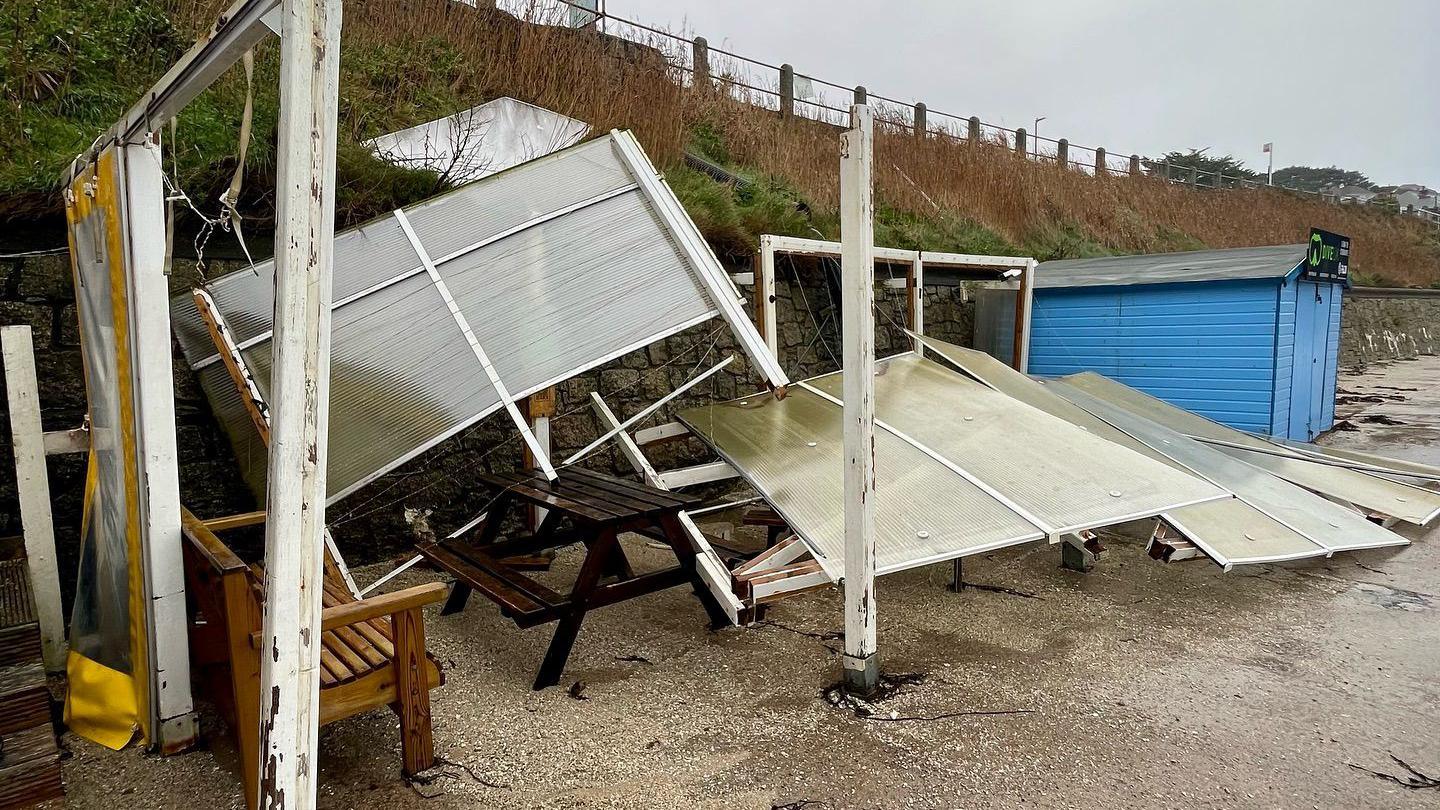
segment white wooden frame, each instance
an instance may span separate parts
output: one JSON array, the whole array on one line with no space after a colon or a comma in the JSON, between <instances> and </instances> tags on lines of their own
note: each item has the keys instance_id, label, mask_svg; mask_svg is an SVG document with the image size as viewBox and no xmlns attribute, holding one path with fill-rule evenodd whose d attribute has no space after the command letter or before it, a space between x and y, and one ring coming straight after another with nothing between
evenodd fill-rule
<instances>
[{"instance_id":1,"label":"white wooden frame","mask_svg":"<svg viewBox=\"0 0 1440 810\"><path fill-rule=\"evenodd\" d=\"M528 421L518 408L516 401L504 384L453 297L426 249L416 234L403 210L398 209L393 212L395 217L421 262L432 283L444 301L456 324L463 334L505 409L519 430L537 463L550 482L556 480L557 474L548 456L548 452L532 431Z\"/></svg>"},{"instance_id":2,"label":"white wooden frame","mask_svg":"<svg viewBox=\"0 0 1440 810\"><path fill-rule=\"evenodd\" d=\"M28 569L41 637L41 646L46 670L53 673L65 672L66 638L46 461L48 434L43 433L30 325L0 327L0 333L19 506ZM88 450L88 441L80 450Z\"/></svg>"},{"instance_id":3,"label":"white wooden frame","mask_svg":"<svg viewBox=\"0 0 1440 810\"><path fill-rule=\"evenodd\" d=\"M740 612L745 608L731 588L731 573L687 512L679 513L679 521L699 552L696 557L696 565L701 578L734 624L740 624ZM671 488L650 463L634 440L625 430L625 426L614 414L598 393L591 392L592 408L600 419L617 438L622 453L649 486L666 490Z\"/></svg>"},{"instance_id":4,"label":"white wooden frame","mask_svg":"<svg viewBox=\"0 0 1440 810\"><path fill-rule=\"evenodd\" d=\"M876 246L873 261L909 265L903 284L906 290L911 332L924 335L924 311L923 296L926 268L956 268L981 271L990 270L998 273L995 281L1014 280L1017 284L1017 322L1021 325L1017 343L1018 353L1011 362L1023 371L1028 366L1034 272L1039 262L1031 257L996 256L910 250ZM776 269L774 260L778 254L834 258L841 258L841 242L766 234L760 237L759 253L753 280L757 302L757 327L772 355L778 357L778 337L775 302ZM923 347L917 339L912 350L923 357Z\"/></svg>"}]
</instances>

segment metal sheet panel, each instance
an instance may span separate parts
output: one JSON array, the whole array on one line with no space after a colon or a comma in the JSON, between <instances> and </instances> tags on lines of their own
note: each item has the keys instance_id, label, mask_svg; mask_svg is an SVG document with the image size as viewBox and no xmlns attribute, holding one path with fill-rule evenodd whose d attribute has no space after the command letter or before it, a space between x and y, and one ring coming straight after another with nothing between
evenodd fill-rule
<instances>
[{"instance_id":1,"label":"metal sheet panel","mask_svg":"<svg viewBox=\"0 0 1440 810\"><path fill-rule=\"evenodd\" d=\"M1242 500L1231 498L1167 510L1160 517L1181 532L1222 566L1274 562L1329 555L1329 550L1284 525ZM931 338L922 338L926 347L983 383L1017 400L1078 426L1094 435L1177 469L1186 469L1175 461L1054 392L1049 386L1036 381L988 355Z\"/></svg>"},{"instance_id":2,"label":"metal sheet panel","mask_svg":"<svg viewBox=\"0 0 1440 810\"><path fill-rule=\"evenodd\" d=\"M1062 381L1051 381L1047 387L1202 476L1236 493L1238 497L1290 528L1331 551L1407 545L1408 540L1375 524L1353 511L1281 479L1155 422Z\"/></svg>"},{"instance_id":3,"label":"metal sheet panel","mask_svg":"<svg viewBox=\"0 0 1440 810\"><path fill-rule=\"evenodd\" d=\"M1440 493L1388 480L1362 472L1310 461L1298 456L1291 458L1268 454L1276 446L1261 438L1218 424L1100 375L1088 372L1063 378L1070 385L1185 435L1252 448L1258 453L1227 447L1219 448L1246 462L1300 486L1412 523L1423 525L1440 515Z\"/></svg>"},{"instance_id":4,"label":"metal sheet panel","mask_svg":"<svg viewBox=\"0 0 1440 810\"><path fill-rule=\"evenodd\" d=\"M878 363L875 385L877 419L959 466L1042 521L1051 533L1062 534L1157 515L1166 509L1231 496L1227 491L1092 434L1010 398L928 360L906 355ZM840 373L815 378L810 384L838 399L843 392Z\"/></svg>"},{"instance_id":5,"label":"metal sheet panel","mask_svg":"<svg viewBox=\"0 0 1440 810\"><path fill-rule=\"evenodd\" d=\"M839 577L843 569L843 471L842 408L813 393L796 387L783 401L762 395L681 412L680 419L731 463L786 519L833 577ZM936 460L884 430L876 430L877 491L876 496L877 573L887 573L1041 539L1044 533Z\"/></svg>"},{"instance_id":6,"label":"metal sheet panel","mask_svg":"<svg viewBox=\"0 0 1440 810\"><path fill-rule=\"evenodd\" d=\"M1284 278L1297 269L1306 254L1306 244L1286 245L1093 258L1041 262L1036 270L1036 288L1125 285L1268 278Z\"/></svg>"},{"instance_id":7,"label":"metal sheet panel","mask_svg":"<svg viewBox=\"0 0 1440 810\"><path fill-rule=\"evenodd\" d=\"M512 397L522 397L714 316L719 306L700 274L723 274L712 256L687 253L676 234L684 215L657 209L665 189L642 191L628 149L637 149L624 132L612 134L515 167L405 210L420 245L433 261L444 288L427 273L418 251L393 215L337 235L332 346L331 419L328 483L330 500L336 500L490 413L503 403L443 296L450 295ZM256 451L257 437L220 364L206 328L187 293L172 301L176 335L230 436L252 487L263 489L266 453ZM207 287L263 394L268 387L274 267L270 262L220 278Z\"/></svg>"}]
</instances>

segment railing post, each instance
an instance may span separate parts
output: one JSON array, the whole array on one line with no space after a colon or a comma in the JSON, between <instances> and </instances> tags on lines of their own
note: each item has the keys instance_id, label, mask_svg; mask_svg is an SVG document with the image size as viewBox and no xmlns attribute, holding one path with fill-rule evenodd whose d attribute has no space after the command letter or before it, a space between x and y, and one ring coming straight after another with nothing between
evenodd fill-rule
<instances>
[{"instance_id":1,"label":"railing post","mask_svg":"<svg viewBox=\"0 0 1440 810\"><path fill-rule=\"evenodd\" d=\"M708 53L708 42L704 37L698 36L693 39L692 46L692 87L698 88L703 87L709 90L710 82L710 75Z\"/></svg>"},{"instance_id":2,"label":"railing post","mask_svg":"<svg viewBox=\"0 0 1440 810\"><path fill-rule=\"evenodd\" d=\"M1057 155L1056 160L1058 165L1062 168L1068 169L1069 165L1069 159L1068 155L1069 143L1067 138L1060 138L1057 144Z\"/></svg>"},{"instance_id":3,"label":"railing post","mask_svg":"<svg viewBox=\"0 0 1440 810\"><path fill-rule=\"evenodd\" d=\"M1016 129L1015 136L1016 134L1015 153L1022 158L1027 157L1027 134L1025 129L1022 127Z\"/></svg>"},{"instance_id":4,"label":"railing post","mask_svg":"<svg viewBox=\"0 0 1440 810\"><path fill-rule=\"evenodd\" d=\"M1199 175L1198 168L1193 165L1190 169L1190 185L1195 188L1199 187L1198 179Z\"/></svg>"},{"instance_id":5,"label":"railing post","mask_svg":"<svg viewBox=\"0 0 1440 810\"><path fill-rule=\"evenodd\" d=\"M1095 159L1094 168L1096 175L1107 174L1106 151L1103 147L1095 148Z\"/></svg>"},{"instance_id":6,"label":"railing post","mask_svg":"<svg viewBox=\"0 0 1440 810\"><path fill-rule=\"evenodd\" d=\"M1131 154L1130 159L1129 172L1132 177L1140 176L1141 172L1141 164L1140 157L1136 154Z\"/></svg>"},{"instance_id":7,"label":"railing post","mask_svg":"<svg viewBox=\"0 0 1440 810\"><path fill-rule=\"evenodd\" d=\"M968 122L968 139L970 143L975 144L980 143L982 136L981 120L977 116L972 116Z\"/></svg>"},{"instance_id":8,"label":"railing post","mask_svg":"<svg viewBox=\"0 0 1440 810\"><path fill-rule=\"evenodd\" d=\"M926 137L928 131L927 116L927 108L924 103L918 102L914 106L914 134L917 139L922 139Z\"/></svg>"},{"instance_id":9,"label":"railing post","mask_svg":"<svg viewBox=\"0 0 1440 810\"><path fill-rule=\"evenodd\" d=\"M868 103L868 92L865 86L859 85L854 88L854 104L860 105Z\"/></svg>"},{"instance_id":10,"label":"railing post","mask_svg":"<svg viewBox=\"0 0 1440 810\"><path fill-rule=\"evenodd\" d=\"M783 118L791 118L794 113L794 67L787 63L781 65L779 90L780 94L780 111Z\"/></svg>"}]
</instances>

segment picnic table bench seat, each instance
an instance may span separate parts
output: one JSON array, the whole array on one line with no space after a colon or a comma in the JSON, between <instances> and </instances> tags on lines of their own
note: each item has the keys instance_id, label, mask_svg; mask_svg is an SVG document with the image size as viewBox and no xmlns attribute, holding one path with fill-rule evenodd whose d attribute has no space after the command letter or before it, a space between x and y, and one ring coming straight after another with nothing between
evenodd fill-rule
<instances>
[{"instance_id":1,"label":"picnic table bench seat","mask_svg":"<svg viewBox=\"0 0 1440 810\"><path fill-rule=\"evenodd\" d=\"M727 623L726 615L699 578L695 560L697 551L678 518L680 512L698 505L699 499L576 467L561 469L553 482L537 471L479 475L479 482L498 492L470 541L462 537L420 543L418 549L432 564L456 578L442 615L463 611L471 592L477 592L496 603L504 615L523 628L559 622L533 685L538 690L558 683L586 611L689 582L715 624ZM573 586L563 594L522 573L511 559L579 543L586 547L585 557ZM665 543L675 553L678 565L636 575L617 536L629 532L639 533ZM546 509L546 518L533 533L501 540L500 533L506 517L517 507L526 505Z\"/></svg>"}]
</instances>

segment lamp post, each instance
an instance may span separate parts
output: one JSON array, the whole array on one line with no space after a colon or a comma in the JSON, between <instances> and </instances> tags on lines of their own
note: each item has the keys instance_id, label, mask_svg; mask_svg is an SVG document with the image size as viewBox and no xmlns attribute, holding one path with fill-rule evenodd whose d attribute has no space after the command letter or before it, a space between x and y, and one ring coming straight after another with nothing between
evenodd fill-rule
<instances>
[{"instance_id":1,"label":"lamp post","mask_svg":"<svg viewBox=\"0 0 1440 810\"><path fill-rule=\"evenodd\" d=\"M1042 116L1034 119L1034 125L1031 131L1034 142L1033 152L1035 160L1038 162L1039 156L1039 134L1038 130L1040 122L1047 120L1047 117Z\"/></svg>"}]
</instances>

